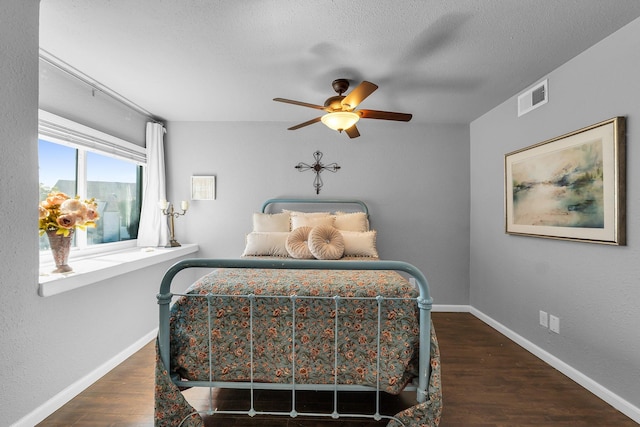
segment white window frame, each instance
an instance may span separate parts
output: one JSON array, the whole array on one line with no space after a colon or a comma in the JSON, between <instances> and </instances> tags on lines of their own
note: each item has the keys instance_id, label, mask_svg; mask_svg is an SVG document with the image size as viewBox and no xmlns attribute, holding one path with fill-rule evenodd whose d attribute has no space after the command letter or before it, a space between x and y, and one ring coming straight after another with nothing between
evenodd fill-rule
<instances>
[{"instance_id":1,"label":"white window frame","mask_svg":"<svg viewBox=\"0 0 640 427\"><path fill-rule=\"evenodd\" d=\"M128 241L107 243L72 249L70 257L70 263L74 270L72 274L49 274L54 264L50 251L41 251L39 285L38 294L44 298L66 292L162 263L176 260L182 257L193 256L199 249L198 244L184 244L180 247L170 248L138 248L136 238ZM120 159L131 160L144 167L146 166L146 149L131 143L39 109L39 137L46 140L86 151L93 151ZM83 233L78 232L76 242ZM141 186L144 190L144 181ZM86 243L86 232L84 238Z\"/></svg>"},{"instance_id":2,"label":"white window frame","mask_svg":"<svg viewBox=\"0 0 640 427\"><path fill-rule=\"evenodd\" d=\"M79 163L88 150L122 160L131 161L146 168L146 149L135 144L97 130L43 110L39 108L39 117L38 134L39 138L79 150ZM104 243L88 246L86 231L79 230L76 234L76 246L70 251L70 261L78 257L91 256L134 247L137 243L137 239L126 240L128 241ZM84 187L87 170L78 169L78 194L82 196L87 193ZM53 262L51 251L43 249L40 253L40 266L46 268ZM144 189L144 181L142 185Z\"/></svg>"}]
</instances>

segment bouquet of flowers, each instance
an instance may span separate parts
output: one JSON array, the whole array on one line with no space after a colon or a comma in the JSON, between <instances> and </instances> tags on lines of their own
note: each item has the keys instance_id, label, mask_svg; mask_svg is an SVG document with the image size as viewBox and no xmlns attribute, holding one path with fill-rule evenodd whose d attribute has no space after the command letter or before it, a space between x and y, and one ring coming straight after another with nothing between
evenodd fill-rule
<instances>
[{"instance_id":1,"label":"bouquet of flowers","mask_svg":"<svg viewBox=\"0 0 640 427\"><path fill-rule=\"evenodd\" d=\"M78 196L71 198L67 194L53 191L49 193L46 199L39 204L39 232L41 236L48 231L55 231L57 235L69 236L72 230L79 228L84 230L87 227L95 227L95 223L99 218L95 198L88 200L81 201Z\"/></svg>"}]
</instances>

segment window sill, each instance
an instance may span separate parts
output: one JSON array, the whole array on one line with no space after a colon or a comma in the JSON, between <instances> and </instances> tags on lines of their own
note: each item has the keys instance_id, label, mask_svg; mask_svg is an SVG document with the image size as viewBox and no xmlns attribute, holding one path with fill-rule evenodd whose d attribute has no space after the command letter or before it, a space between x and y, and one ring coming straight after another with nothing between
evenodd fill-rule
<instances>
[{"instance_id":1,"label":"window sill","mask_svg":"<svg viewBox=\"0 0 640 427\"><path fill-rule=\"evenodd\" d=\"M173 248L131 248L112 252L98 256L72 260L74 271L69 273L47 273L55 267L53 265L41 265L39 281L39 296L46 297L65 292L124 274L132 271L175 259L196 252L200 249L197 244L183 244L182 246Z\"/></svg>"}]
</instances>

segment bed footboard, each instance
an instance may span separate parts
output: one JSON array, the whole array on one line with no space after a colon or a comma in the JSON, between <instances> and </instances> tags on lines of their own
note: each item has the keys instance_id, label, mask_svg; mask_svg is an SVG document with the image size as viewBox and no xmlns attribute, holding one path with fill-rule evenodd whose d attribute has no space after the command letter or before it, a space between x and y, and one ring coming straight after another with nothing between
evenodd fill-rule
<instances>
[{"instance_id":1,"label":"bed footboard","mask_svg":"<svg viewBox=\"0 0 640 427\"><path fill-rule=\"evenodd\" d=\"M171 284L174 278L180 271L190 268L223 268L272 270L283 269L292 270L296 269L311 270L385 270L405 273L415 279L419 292L417 300L420 327L417 384L415 384L417 394L416 399L419 404L428 400L431 365L432 361L431 357L433 341L431 319L432 300L427 280L421 271L411 264L399 261L348 261L249 259L187 259L174 264L164 275L157 298L159 306L159 329L157 345L160 362L165 369L170 370L170 305L174 296L171 290ZM264 384L250 383L219 383L191 384L213 387L254 388L265 387ZM294 382L292 385L272 384L268 388L306 389L304 385L299 385ZM376 413L374 419L388 418L399 421L396 417L383 417ZM177 377L171 380L179 386L184 386ZM321 390L322 386L313 385L312 389ZM292 305L296 303L296 296L292 296ZM294 408L289 416L297 416ZM335 413L332 417L337 418L343 415ZM336 386L331 386L330 390L337 390ZM251 409L247 414L254 415ZM248 295L249 300L256 297ZM437 420L433 425L437 425ZM399 425L404 425L401 421Z\"/></svg>"}]
</instances>

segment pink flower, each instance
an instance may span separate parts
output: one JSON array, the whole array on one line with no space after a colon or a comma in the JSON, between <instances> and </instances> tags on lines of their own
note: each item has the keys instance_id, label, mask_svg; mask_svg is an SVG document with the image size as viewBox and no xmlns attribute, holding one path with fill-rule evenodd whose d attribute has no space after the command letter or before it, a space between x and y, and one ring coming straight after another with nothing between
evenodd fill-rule
<instances>
[{"instance_id":1,"label":"pink flower","mask_svg":"<svg viewBox=\"0 0 640 427\"><path fill-rule=\"evenodd\" d=\"M76 223L76 216L72 214L67 214L69 215L62 215L57 218L57 223L60 227L68 229L73 228L73 227Z\"/></svg>"},{"instance_id":2,"label":"pink flower","mask_svg":"<svg viewBox=\"0 0 640 427\"><path fill-rule=\"evenodd\" d=\"M68 199L61 203L60 208L61 212L69 213L74 212L78 212L82 213L84 209L86 209L85 205L79 200L77 199Z\"/></svg>"},{"instance_id":3,"label":"pink flower","mask_svg":"<svg viewBox=\"0 0 640 427\"><path fill-rule=\"evenodd\" d=\"M46 200L42 202L42 206L48 209L61 204L70 197L64 193L60 192L52 192L47 196Z\"/></svg>"},{"instance_id":4,"label":"pink flower","mask_svg":"<svg viewBox=\"0 0 640 427\"><path fill-rule=\"evenodd\" d=\"M49 211L45 208L43 206L39 206L39 219L41 220L47 218L49 215Z\"/></svg>"},{"instance_id":5,"label":"pink flower","mask_svg":"<svg viewBox=\"0 0 640 427\"><path fill-rule=\"evenodd\" d=\"M85 213L85 217L86 221L94 221L98 219L100 217L97 211L97 206L94 204L89 204L87 205L86 206Z\"/></svg>"}]
</instances>

